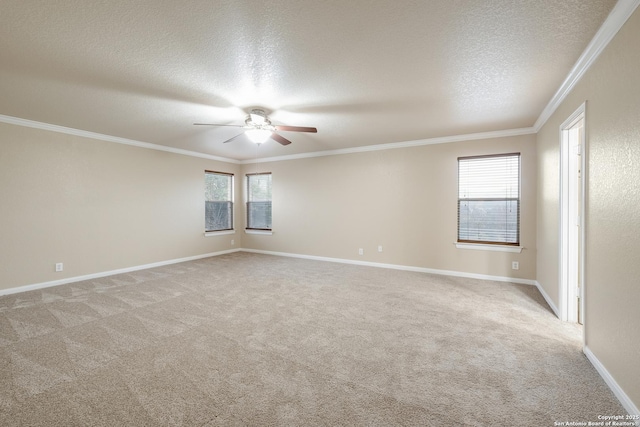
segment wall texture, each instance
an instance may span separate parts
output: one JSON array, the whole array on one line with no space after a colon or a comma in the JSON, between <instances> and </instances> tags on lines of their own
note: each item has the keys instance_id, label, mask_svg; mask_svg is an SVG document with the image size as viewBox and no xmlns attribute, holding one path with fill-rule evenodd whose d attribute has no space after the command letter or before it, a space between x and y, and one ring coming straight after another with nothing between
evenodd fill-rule
<instances>
[{"instance_id":1,"label":"wall texture","mask_svg":"<svg viewBox=\"0 0 640 427\"><path fill-rule=\"evenodd\" d=\"M640 407L640 308L640 201L640 85L637 71L640 67L640 11L636 11L537 135L532 135L265 163L241 166L0 123L0 290L242 247L253 249L537 280L558 305L559 126L582 102L587 101L586 292L585 340L586 344L635 404ZM513 152L522 152L522 215L521 241L526 250L519 254L455 249L457 156ZM236 230L244 227L241 174L260 171L273 172L274 235L203 236L203 173L205 169L236 173ZM54 273L55 262L65 263L65 272ZM511 271L511 261L519 261L521 270Z\"/></svg>"},{"instance_id":2,"label":"wall texture","mask_svg":"<svg viewBox=\"0 0 640 427\"><path fill-rule=\"evenodd\" d=\"M243 247L253 249L471 273L528 279L535 279L536 245L536 152L534 134L478 141L471 141L350 154L244 165L242 173L269 171L273 173L273 236L244 235ZM454 246L457 229L457 156L522 152L522 184L521 243L525 248L521 254L458 249ZM511 270L511 261L520 261L520 271ZM358 256L358 248L364 248L364 256ZM378 245L382 245L383 252L377 252Z\"/></svg>"},{"instance_id":3,"label":"wall texture","mask_svg":"<svg viewBox=\"0 0 640 427\"><path fill-rule=\"evenodd\" d=\"M640 51L637 47L640 40L640 9L636 11L537 135L538 159L538 262L537 279L557 305L559 300L558 272L559 246L559 125L586 100L587 164L586 236L585 289L585 338L586 344L635 404L640 408L640 307L640 162Z\"/></svg>"},{"instance_id":4,"label":"wall texture","mask_svg":"<svg viewBox=\"0 0 640 427\"><path fill-rule=\"evenodd\" d=\"M204 237L204 169L238 173L237 165L100 141L75 136L0 123L0 289L39 283L209 253L233 248L229 242L235 237L236 247L240 247L242 232L232 236ZM55 262L64 262L64 272L55 273ZM236 203L236 218L242 218L242 205ZM238 189L243 180L237 179Z\"/></svg>"}]
</instances>

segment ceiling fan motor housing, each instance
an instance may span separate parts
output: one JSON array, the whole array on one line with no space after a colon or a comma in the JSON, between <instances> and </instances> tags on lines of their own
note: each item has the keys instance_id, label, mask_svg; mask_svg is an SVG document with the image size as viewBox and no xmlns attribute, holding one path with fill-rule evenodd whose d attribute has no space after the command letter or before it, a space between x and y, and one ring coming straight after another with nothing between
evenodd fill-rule
<instances>
[{"instance_id":1,"label":"ceiling fan motor housing","mask_svg":"<svg viewBox=\"0 0 640 427\"><path fill-rule=\"evenodd\" d=\"M272 131L275 130L267 116L264 110L260 109L252 109L250 113L247 117L245 121L245 125L258 129L263 129Z\"/></svg>"}]
</instances>

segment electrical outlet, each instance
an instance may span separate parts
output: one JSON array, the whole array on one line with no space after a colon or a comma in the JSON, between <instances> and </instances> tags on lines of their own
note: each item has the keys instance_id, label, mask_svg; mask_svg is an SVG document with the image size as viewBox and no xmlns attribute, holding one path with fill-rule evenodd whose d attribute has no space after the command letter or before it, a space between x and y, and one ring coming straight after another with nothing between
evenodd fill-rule
<instances>
[{"instance_id":1,"label":"electrical outlet","mask_svg":"<svg viewBox=\"0 0 640 427\"><path fill-rule=\"evenodd\" d=\"M383 252L383 248L382 245L379 245L378 248L378 252Z\"/></svg>"},{"instance_id":2,"label":"electrical outlet","mask_svg":"<svg viewBox=\"0 0 640 427\"><path fill-rule=\"evenodd\" d=\"M235 242L232 238L231 243L232 246L233 244L234 246Z\"/></svg>"},{"instance_id":3,"label":"electrical outlet","mask_svg":"<svg viewBox=\"0 0 640 427\"><path fill-rule=\"evenodd\" d=\"M364 252L363 248L359 248L358 253L360 254L358 255L363 255L364 253Z\"/></svg>"},{"instance_id":4,"label":"electrical outlet","mask_svg":"<svg viewBox=\"0 0 640 427\"><path fill-rule=\"evenodd\" d=\"M62 272L63 270L63 263L56 263L55 266L55 271L58 272Z\"/></svg>"},{"instance_id":5,"label":"electrical outlet","mask_svg":"<svg viewBox=\"0 0 640 427\"><path fill-rule=\"evenodd\" d=\"M513 261L512 264L512 269L515 270L519 270L519 262L517 261Z\"/></svg>"}]
</instances>

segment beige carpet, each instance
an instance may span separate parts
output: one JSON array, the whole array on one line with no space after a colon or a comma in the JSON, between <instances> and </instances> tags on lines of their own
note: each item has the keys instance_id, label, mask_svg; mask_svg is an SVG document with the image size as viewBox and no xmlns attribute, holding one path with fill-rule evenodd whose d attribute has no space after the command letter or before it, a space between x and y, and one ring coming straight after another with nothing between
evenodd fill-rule
<instances>
[{"instance_id":1,"label":"beige carpet","mask_svg":"<svg viewBox=\"0 0 640 427\"><path fill-rule=\"evenodd\" d=\"M2 297L0 303L0 426L58 426L271 425L420 426L497 425L553 426L555 421L596 421L598 414L611 415L625 412L582 353L579 329L556 319L535 287L245 253L228 255Z\"/></svg>"}]
</instances>

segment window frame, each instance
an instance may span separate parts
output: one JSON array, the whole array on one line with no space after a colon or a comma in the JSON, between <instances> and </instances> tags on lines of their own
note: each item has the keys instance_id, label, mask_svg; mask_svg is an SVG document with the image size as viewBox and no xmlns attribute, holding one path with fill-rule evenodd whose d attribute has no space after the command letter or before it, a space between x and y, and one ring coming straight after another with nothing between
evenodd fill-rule
<instances>
[{"instance_id":1,"label":"window frame","mask_svg":"<svg viewBox=\"0 0 640 427\"><path fill-rule=\"evenodd\" d=\"M458 181L457 190L457 234L456 245L460 248L467 246L482 245L486 245L496 247L502 246L509 247L516 247L520 248L521 240L521 211L522 195L521 191L522 187L522 154L519 152L506 153L468 156L457 157L458 169L457 177ZM473 198L469 197L465 198L460 198L460 160L467 160L493 158L502 158L505 157L518 157L518 197L490 198ZM461 225L460 216L461 202L465 201L503 201L506 203L512 201L517 201L516 226L516 242L497 241L481 240L460 239Z\"/></svg>"},{"instance_id":2,"label":"window frame","mask_svg":"<svg viewBox=\"0 0 640 427\"><path fill-rule=\"evenodd\" d=\"M230 228L216 229L207 229L207 220L206 216L207 212L206 204L208 201L205 196L205 235L218 234L225 234L235 231L235 218L234 211L235 205L234 201L235 195L235 190L234 185L235 177L233 173L224 172L208 170L205 170L205 178L208 174L224 176L229 177L230 181L229 185L230 191L230 200L222 200L222 202L230 203ZM206 181L205 184L205 195L207 190L206 185Z\"/></svg>"},{"instance_id":3,"label":"window frame","mask_svg":"<svg viewBox=\"0 0 640 427\"><path fill-rule=\"evenodd\" d=\"M270 187L271 185L270 192L272 192L273 184L273 178L271 172L258 172L254 173L249 173L245 175L246 185L246 199L245 203L246 215L245 214L246 225L245 230L250 233L255 234L271 234L273 225L273 219L272 215L273 209L273 198L272 193L269 200L271 211L271 223L269 228L265 228L251 227L250 224L250 203L254 203L250 199L251 192L250 187L251 181L251 177L256 176L267 175L271 176Z\"/></svg>"}]
</instances>

